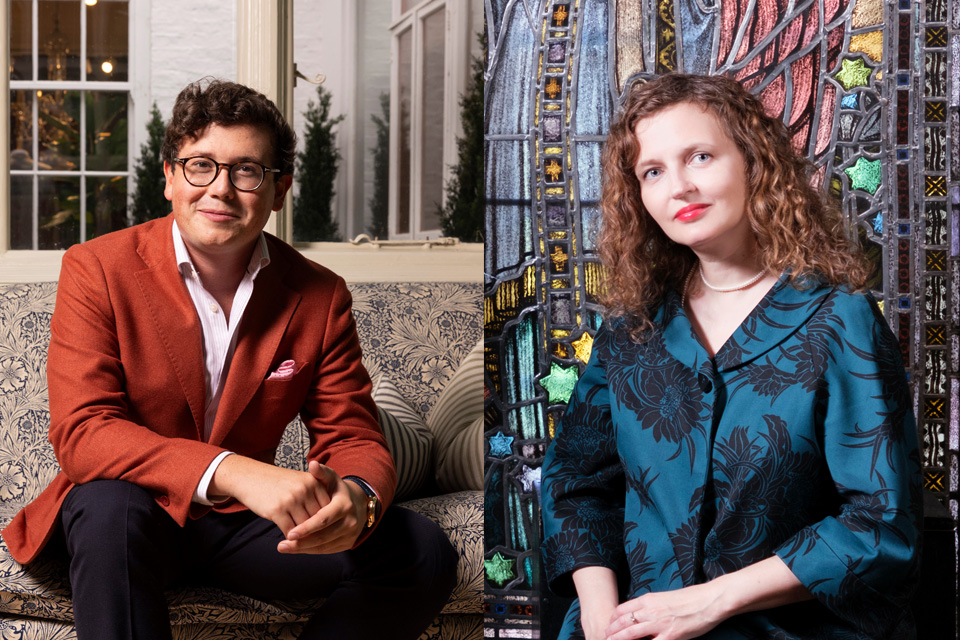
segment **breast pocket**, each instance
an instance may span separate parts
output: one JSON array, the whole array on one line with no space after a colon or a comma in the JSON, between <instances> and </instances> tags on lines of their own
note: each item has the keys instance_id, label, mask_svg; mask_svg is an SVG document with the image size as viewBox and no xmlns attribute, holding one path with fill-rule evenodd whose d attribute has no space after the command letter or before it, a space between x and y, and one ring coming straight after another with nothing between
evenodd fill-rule
<instances>
[{"instance_id":1,"label":"breast pocket","mask_svg":"<svg viewBox=\"0 0 960 640\"><path fill-rule=\"evenodd\" d=\"M298 399L298 404L302 403L311 378L313 368L309 366L309 362L294 363L291 374L278 377L269 377L263 381L261 389L262 399L266 402L275 402Z\"/></svg>"}]
</instances>

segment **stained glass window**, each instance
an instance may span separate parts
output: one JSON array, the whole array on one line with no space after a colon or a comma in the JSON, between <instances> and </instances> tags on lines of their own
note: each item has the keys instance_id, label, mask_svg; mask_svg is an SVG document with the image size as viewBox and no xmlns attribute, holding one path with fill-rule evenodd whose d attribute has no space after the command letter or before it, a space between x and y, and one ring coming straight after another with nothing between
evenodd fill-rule
<instances>
[{"instance_id":1,"label":"stained glass window","mask_svg":"<svg viewBox=\"0 0 960 640\"><path fill-rule=\"evenodd\" d=\"M817 168L815 179L837 199L875 267L869 284L898 340L912 387L922 445L925 484L938 507L957 519L960 394L960 314L957 293L960 282L960 157L951 144L960 137L960 82L948 61L954 61L952 33L960 21L958 0L835 0L811 4L776 0L760 3L600 0L488 0L487 5L486 187L488 200L485 305L487 368L492 386L487 401L486 512L486 636L493 638L552 638L567 602L556 602L544 585L540 563L539 467L571 389L587 359L600 320L596 297L600 273L592 239L599 217L600 151L619 99L632 83L669 71L732 75L741 81L790 127L794 147L807 154Z\"/></svg>"}]
</instances>

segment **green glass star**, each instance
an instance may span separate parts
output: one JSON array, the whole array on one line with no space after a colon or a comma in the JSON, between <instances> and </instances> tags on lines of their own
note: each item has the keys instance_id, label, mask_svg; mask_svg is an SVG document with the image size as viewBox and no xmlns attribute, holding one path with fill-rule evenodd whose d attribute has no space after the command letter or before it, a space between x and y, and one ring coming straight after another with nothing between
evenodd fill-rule
<instances>
[{"instance_id":1,"label":"green glass star","mask_svg":"<svg viewBox=\"0 0 960 640\"><path fill-rule=\"evenodd\" d=\"M856 59L844 59L841 61L842 69L837 72L835 77L844 87L848 91L857 86L866 86L869 79L873 72L873 69L866 65L861 57Z\"/></svg>"},{"instance_id":2,"label":"green glass star","mask_svg":"<svg viewBox=\"0 0 960 640\"><path fill-rule=\"evenodd\" d=\"M579 376L579 369L577 366L565 367L554 362L551 365L551 373L543 378L538 382L548 391L550 403L561 402L568 402L572 394L573 389Z\"/></svg>"},{"instance_id":3,"label":"green glass star","mask_svg":"<svg viewBox=\"0 0 960 640\"><path fill-rule=\"evenodd\" d=\"M516 577L514 570L515 560L505 558L498 552L489 560L484 560L484 563L487 579L497 584L497 586L501 586Z\"/></svg>"},{"instance_id":4,"label":"green glass star","mask_svg":"<svg viewBox=\"0 0 960 640\"><path fill-rule=\"evenodd\" d=\"M874 195L882 181L881 160L871 160L861 157L856 160L855 165L844 170L851 180L851 188L864 190Z\"/></svg>"}]
</instances>

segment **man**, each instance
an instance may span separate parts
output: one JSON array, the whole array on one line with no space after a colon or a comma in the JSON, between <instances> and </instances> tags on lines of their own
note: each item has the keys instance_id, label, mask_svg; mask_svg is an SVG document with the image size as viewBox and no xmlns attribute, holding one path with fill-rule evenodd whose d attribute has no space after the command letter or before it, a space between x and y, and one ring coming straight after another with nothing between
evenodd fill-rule
<instances>
[{"instance_id":1,"label":"man","mask_svg":"<svg viewBox=\"0 0 960 640\"><path fill-rule=\"evenodd\" d=\"M161 152L172 215L73 247L64 255L48 359L52 443L63 472L2 531L12 554L21 564L31 561L51 538L63 538L69 558L76 627L80 638L171 638L164 589L181 580L207 584L262 599L325 597L326 601L302 632L301 638L416 638L445 604L455 580L457 557L438 525L390 504L397 477L378 424L344 281L262 230L272 211L280 209L291 185L296 136L272 102L257 92L232 82L214 81L190 85L179 94ZM271 464L284 427L299 413L312 438L307 473L279 468Z\"/></svg>"}]
</instances>

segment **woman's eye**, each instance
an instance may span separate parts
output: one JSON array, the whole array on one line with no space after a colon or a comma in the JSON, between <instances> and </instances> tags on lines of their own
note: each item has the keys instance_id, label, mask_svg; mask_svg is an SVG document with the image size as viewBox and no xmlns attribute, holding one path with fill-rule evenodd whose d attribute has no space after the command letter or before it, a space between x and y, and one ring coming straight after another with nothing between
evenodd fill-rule
<instances>
[{"instance_id":1,"label":"woman's eye","mask_svg":"<svg viewBox=\"0 0 960 640\"><path fill-rule=\"evenodd\" d=\"M643 173L642 178L645 179L650 179L655 178L660 175L660 169L649 169Z\"/></svg>"},{"instance_id":2,"label":"woman's eye","mask_svg":"<svg viewBox=\"0 0 960 640\"><path fill-rule=\"evenodd\" d=\"M707 153L699 153L694 156L694 160L700 163L706 162L710 159L710 155Z\"/></svg>"}]
</instances>

